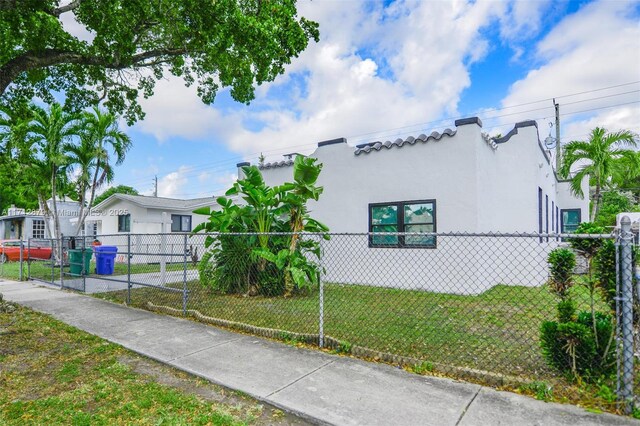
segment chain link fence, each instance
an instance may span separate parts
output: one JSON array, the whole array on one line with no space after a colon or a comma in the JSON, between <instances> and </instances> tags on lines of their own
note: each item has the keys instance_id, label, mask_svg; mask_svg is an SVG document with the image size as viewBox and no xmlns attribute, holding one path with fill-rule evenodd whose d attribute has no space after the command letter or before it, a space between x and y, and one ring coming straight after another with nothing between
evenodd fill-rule
<instances>
[{"instance_id":1,"label":"chain link fence","mask_svg":"<svg viewBox=\"0 0 640 426\"><path fill-rule=\"evenodd\" d=\"M186 316L206 323L294 343L305 343L364 358L400 365L417 372L431 371L500 386L570 388L573 377L617 376L612 386L627 413L640 393L636 344L640 323L632 310L640 297L640 288L633 276L635 252L630 228L624 228L618 235L490 234L449 233L445 234L287 234L118 234L87 238L63 239L62 243L29 240L28 245L50 245L51 258L27 257L28 277L129 305L168 314ZM579 237L587 242L580 251L569 246L569 239ZM589 249L611 248L607 258ZM560 259L550 263L551 252Z\"/></svg>"}]
</instances>

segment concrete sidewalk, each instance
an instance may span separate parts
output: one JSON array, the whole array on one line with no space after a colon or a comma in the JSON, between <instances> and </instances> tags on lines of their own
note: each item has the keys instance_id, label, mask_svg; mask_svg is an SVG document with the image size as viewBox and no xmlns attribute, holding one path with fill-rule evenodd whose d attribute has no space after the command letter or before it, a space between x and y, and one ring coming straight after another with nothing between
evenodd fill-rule
<instances>
[{"instance_id":1,"label":"concrete sidewalk","mask_svg":"<svg viewBox=\"0 0 640 426\"><path fill-rule=\"evenodd\" d=\"M121 345L133 351L232 389L242 391L256 398L320 424L353 425L619 425L640 425L637 420L606 414L594 414L573 406L543 402L508 392L501 392L477 385L439 378L411 374L396 368L294 347L255 337L234 333L186 320L126 307L79 294L41 287L30 283L0 282L0 291L6 299L50 315L73 326Z\"/></svg>"}]
</instances>

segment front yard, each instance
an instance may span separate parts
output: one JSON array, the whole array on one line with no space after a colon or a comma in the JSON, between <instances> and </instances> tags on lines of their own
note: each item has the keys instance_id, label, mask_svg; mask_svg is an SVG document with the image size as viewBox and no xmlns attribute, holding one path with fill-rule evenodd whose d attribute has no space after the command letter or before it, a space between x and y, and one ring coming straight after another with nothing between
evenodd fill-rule
<instances>
[{"instance_id":1,"label":"front yard","mask_svg":"<svg viewBox=\"0 0 640 426\"><path fill-rule=\"evenodd\" d=\"M224 389L137 355L122 348L28 309L17 307L14 313L0 313L0 425L45 425L64 424L87 425L136 424L157 425L162 424L239 425L304 424L299 419L288 416L278 410L266 407L252 399Z\"/></svg>"},{"instance_id":2,"label":"front yard","mask_svg":"<svg viewBox=\"0 0 640 426\"><path fill-rule=\"evenodd\" d=\"M532 395L540 399L574 403L600 410L616 411L613 383L579 384L566 380L547 365L542 357L539 340L542 321L555 318L557 299L544 287L527 287L499 285L479 295L458 295L354 285L328 284L324 288L324 331L326 336L339 340L338 352L355 354L355 347L417 359L420 363L411 370L416 372L460 377ZM241 324L280 330L272 336L292 344L300 344L293 333L317 334L319 327L319 294L317 290L308 295L288 298L214 294L196 282L189 282L188 308L208 317L237 322L230 327L243 330ZM131 291L131 305L149 309L148 303L173 308L172 314L180 315L182 311L182 295L157 288L138 288ZM570 289L580 310L589 310L589 296L585 287L579 285ZM110 292L93 295L121 303L126 299L126 292ZM384 356L366 356L375 361L385 361ZM603 301L597 301L597 308L604 308Z\"/></svg>"},{"instance_id":3,"label":"front yard","mask_svg":"<svg viewBox=\"0 0 640 426\"><path fill-rule=\"evenodd\" d=\"M542 321L555 316L555 298L544 288L534 288L500 285L478 296L469 296L353 285L325 284L324 333L349 345L356 345L378 351L412 357L430 362L519 376L535 376L549 371L541 356L538 344L539 328ZM195 310L206 316L290 332L316 334L319 327L319 295L317 290L308 295L289 298L247 297L240 295L222 295L213 293L194 282L189 282L188 309ZM182 295L153 288L132 289L131 302L134 306L145 307L147 302L177 309L182 309ZM125 301L125 292L109 292L98 296L119 302ZM574 290L582 308L586 310L588 297L581 287Z\"/></svg>"}]
</instances>

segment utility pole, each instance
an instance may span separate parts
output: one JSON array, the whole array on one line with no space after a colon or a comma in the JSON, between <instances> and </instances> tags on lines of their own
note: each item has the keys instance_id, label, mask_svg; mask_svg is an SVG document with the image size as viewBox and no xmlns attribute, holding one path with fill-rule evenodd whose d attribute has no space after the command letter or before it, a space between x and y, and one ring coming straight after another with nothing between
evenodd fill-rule
<instances>
[{"instance_id":1,"label":"utility pole","mask_svg":"<svg viewBox=\"0 0 640 426\"><path fill-rule=\"evenodd\" d=\"M157 197L158 195L158 180L157 175L155 175L154 180L154 197Z\"/></svg>"},{"instance_id":2,"label":"utility pole","mask_svg":"<svg viewBox=\"0 0 640 426\"><path fill-rule=\"evenodd\" d=\"M556 163L556 171L558 174L561 166L561 154L560 131L560 119L559 106L554 97L553 101L555 110L555 117L556 139L556 151L555 155Z\"/></svg>"}]
</instances>

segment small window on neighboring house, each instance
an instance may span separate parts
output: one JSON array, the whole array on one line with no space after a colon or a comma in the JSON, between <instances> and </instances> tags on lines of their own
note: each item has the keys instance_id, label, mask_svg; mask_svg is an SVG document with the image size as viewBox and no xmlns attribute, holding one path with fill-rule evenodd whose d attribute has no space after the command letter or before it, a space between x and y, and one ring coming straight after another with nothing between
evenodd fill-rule
<instances>
[{"instance_id":1,"label":"small window on neighboring house","mask_svg":"<svg viewBox=\"0 0 640 426\"><path fill-rule=\"evenodd\" d=\"M131 231L130 222L130 214L125 214L127 215L119 215L118 218L118 232L129 232Z\"/></svg>"},{"instance_id":2,"label":"small window on neighboring house","mask_svg":"<svg viewBox=\"0 0 640 426\"><path fill-rule=\"evenodd\" d=\"M33 220L32 225L33 229L32 230L32 237L38 239L44 239L45 237L45 224L44 220L43 220L35 219L37 220Z\"/></svg>"},{"instance_id":3,"label":"small window on neighboring house","mask_svg":"<svg viewBox=\"0 0 640 426\"><path fill-rule=\"evenodd\" d=\"M561 229L562 233L571 233L575 232L578 226L581 222L581 209L561 209Z\"/></svg>"},{"instance_id":4,"label":"small window on neighboring house","mask_svg":"<svg viewBox=\"0 0 640 426\"><path fill-rule=\"evenodd\" d=\"M369 210L369 232L374 233L432 233L436 231L435 214L436 216L435 199L425 201L417 201L371 204ZM371 235L370 242L370 247L413 247L436 248L436 236L418 235Z\"/></svg>"},{"instance_id":5,"label":"small window on neighboring house","mask_svg":"<svg viewBox=\"0 0 640 426\"><path fill-rule=\"evenodd\" d=\"M549 222L550 224L549 217L549 199L548 195L545 195L545 233L548 234L549 232ZM546 241L548 242L550 238L546 237Z\"/></svg>"},{"instance_id":6,"label":"small window on neighboring house","mask_svg":"<svg viewBox=\"0 0 640 426\"><path fill-rule=\"evenodd\" d=\"M171 225L171 232L191 232L191 219L192 219L190 215L171 215L172 222Z\"/></svg>"},{"instance_id":7,"label":"small window on neighboring house","mask_svg":"<svg viewBox=\"0 0 640 426\"><path fill-rule=\"evenodd\" d=\"M92 234L95 238L97 236L98 232L98 225L97 223L93 223L92 228Z\"/></svg>"}]
</instances>

